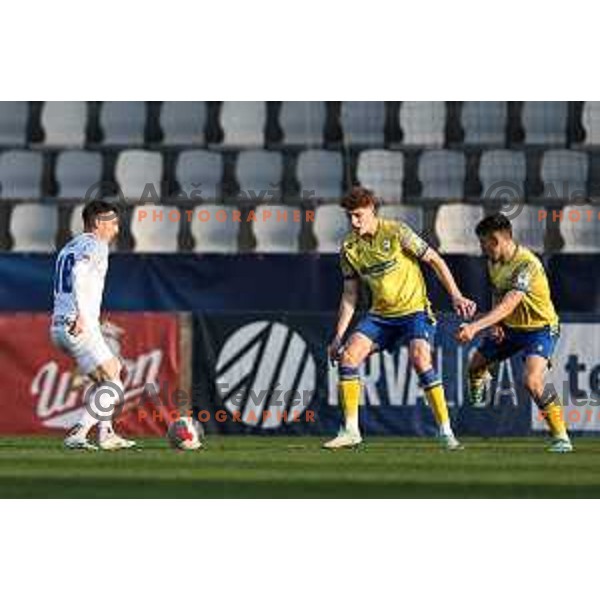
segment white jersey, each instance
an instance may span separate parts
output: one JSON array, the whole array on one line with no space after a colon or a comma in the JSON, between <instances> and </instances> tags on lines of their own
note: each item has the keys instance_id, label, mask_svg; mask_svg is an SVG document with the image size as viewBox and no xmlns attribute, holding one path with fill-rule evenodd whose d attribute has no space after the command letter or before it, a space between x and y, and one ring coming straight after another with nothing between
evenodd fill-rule
<instances>
[{"instance_id":1,"label":"white jersey","mask_svg":"<svg viewBox=\"0 0 600 600\"><path fill-rule=\"evenodd\" d=\"M54 303L53 316L73 317L80 313L86 324L93 325L99 322L101 305L106 275L108 267L108 244L100 240L92 233L83 233L73 239L63 247L57 258L54 275Z\"/></svg>"}]
</instances>

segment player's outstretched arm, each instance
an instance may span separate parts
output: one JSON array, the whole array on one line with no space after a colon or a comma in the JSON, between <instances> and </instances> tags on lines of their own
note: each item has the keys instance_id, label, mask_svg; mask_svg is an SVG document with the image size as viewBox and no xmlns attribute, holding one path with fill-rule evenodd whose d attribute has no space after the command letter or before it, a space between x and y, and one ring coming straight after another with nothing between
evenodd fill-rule
<instances>
[{"instance_id":1,"label":"player's outstretched arm","mask_svg":"<svg viewBox=\"0 0 600 600\"><path fill-rule=\"evenodd\" d=\"M456 313L462 318L472 318L478 308L475 302L465 297L460 290L446 262L440 255L440 254L431 248L427 249L420 259L431 267L451 298L453 307Z\"/></svg>"},{"instance_id":2,"label":"player's outstretched arm","mask_svg":"<svg viewBox=\"0 0 600 600\"><path fill-rule=\"evenodd\" d=\"M328 356L333 363L337 361L343 338L349 326L355 311L358 299L359 291L359 281L353 278L344 280L344 287L339 307L337 320L334 337L328 347Z\"/></svg>"},{"instance_id":3,"label":"player's outstretched arm","mask_svg":"<svg viewBox=\"0 0 600 600\"><path fill-rule=\"evenodd\" d=\"M492 310L472 323L464 324L460 327L456 335L457 342L465 343L470 342L480 331L498 324L511 314L522 300L525 294L521 291L515 290L510 290Z\"/></svg>"}]
</instances>

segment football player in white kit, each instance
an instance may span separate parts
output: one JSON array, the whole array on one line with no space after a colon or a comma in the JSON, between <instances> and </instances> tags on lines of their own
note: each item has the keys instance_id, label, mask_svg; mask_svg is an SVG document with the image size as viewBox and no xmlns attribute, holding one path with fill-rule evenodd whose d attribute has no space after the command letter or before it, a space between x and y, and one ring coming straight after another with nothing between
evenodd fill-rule
<instances>
[{"instance_id":1,"label":"football player in white kit","mask_svg":"<svg viewBox=\"0 0 600 600\"><path fill-rule=\"evenodd\" d=\"M113 429L112 420L115 408L124 398L123 385L120 378L121 364L103 338L100 327L100 310L108 262L109 245L117 236L119 229L118 215L114 206L107 201L95 200L88 203L83 210L84 233L75 237L63 247L57 258L54 276L54 306L50 333L53 344L76 361L79 372L87 376L94 382L85 395L85 408L79 421L68 433L64 441L65 448L92 450L117 450L135 446L135 442L120 437ZM94 425L98 425L98 446L88 440L88 433Z\"/></svg>"}]
</instances>

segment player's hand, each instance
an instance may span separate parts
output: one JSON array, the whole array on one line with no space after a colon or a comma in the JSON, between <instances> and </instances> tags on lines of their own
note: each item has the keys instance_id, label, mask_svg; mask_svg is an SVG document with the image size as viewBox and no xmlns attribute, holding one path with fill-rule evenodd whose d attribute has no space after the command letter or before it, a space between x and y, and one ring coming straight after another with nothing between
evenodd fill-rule
<instances>
[{"instance_id":1,"label":"player's hand","mask_svg":"<svg viewBox=\"0 0 600 600\"><path fill-rule=\"evenodd\" d=\"M330 362L333 366L338 362L342 349L342 340L340 336L336 336L331 342L328 346L327 350Z\"/></svg>"},{"instance_id":2,"label":"player's hand","mask_svg":"<svg viewBox=\"0 0 600 600\"><path fill-rule=\"evenodd\" d=\"M69 330L69 333L74 336L77 336L84 332L84 323L83 319L81 315L78 315L75 320L72 324Z\"/></svg>"},{"instance_id":3,"label":"player's hand","mask_svg":"<svg viewBox=\"0 0 600 600\"><path fill-rule=\"evenodd\" d=\"M453 308L459 317L463 319L468 319L472 318L475 314L477 310L477 306L475 302L461 295L459 296L453 296L452 301Z\"/></svg>"},{"instance_id":4,"label":"player's hand","mask_svg":"<svg viewBox=\"0 0 600 600\"><path fill-rule=\"evenodd\" d=\"M459 328L455 336L457 341L461 343L468 343L473 340L477 332L475 328L472 324L462 324Z\"/></svg>"},{"instance_id":5,"label":"player's hand","mask_svg":"<svg viewBox=\"0 0 600 600\"><path fill-rule=\"evenodd\" d=\"M490 335L496 342L500 343L504 340L505 336L505 333L504 328L499 325L495 325L493 326L492 326L490 331Z\"/></svg>"}]
</instances>

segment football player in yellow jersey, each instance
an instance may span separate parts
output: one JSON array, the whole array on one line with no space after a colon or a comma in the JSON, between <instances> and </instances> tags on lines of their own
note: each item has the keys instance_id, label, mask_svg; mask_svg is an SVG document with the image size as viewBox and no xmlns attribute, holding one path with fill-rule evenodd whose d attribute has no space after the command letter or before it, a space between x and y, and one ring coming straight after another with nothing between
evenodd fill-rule
<instances>
[{"instance_id":1,"label":"football player in yellow jersey","mask_svg":"<svg viewBox=\"0 0 600 600\"><path fill-rule=\"evenodd\" d=\"M339 363L339 397L345 420L344 425L336 437L325 444L324 448L333 449L356 446L362 441L359 426L359 403L362 385L359 376L359 366L372 352L385 349L398 342L408 344L410 362L415 369L439 428L440 437L445 447L452 450L462 448L452 432L442 383L433 367L431 352L435 330L435 321L432 314L420 262L430 265L451 297L454 308L462 318L470 318L476 311L476 304L463 296L444 260L405 223L378 218L376 211L376 199L370 190L357 187L340 203L348 215L352 229L343 242L341 250L341 265L344 281L335 334L328 350L331 361ZM361 280L367 284L371 291L372 304L368 313L359 323L344 346L343 339L355 312Z\"/></svg>"},{"instance_id":2,"label":"football player in yellow jersey","mask_svg":"<svg viewBox=\"0 0 600 600\"><path fill-rule=\"evenodd\" d=\"M468 343L480 332L490 328L490 335L483 340L469 363L469 383L471 404L482 404L490 365L522 352L525 361L524 386L542 412L552 435L552 443L548 450L555 452L570 452L573 448L566 430L559 398L553 390L546 389L544 384L549 362L559 335L559 320L551 299L549 284L542 264L530 250L517 244L513 238L511 221L501 213L484 218L477 226L476 231L483 252L488 258L488 270L493 289L494 305L492 310L471 323L461 325L457 335L458 342Z\"/></svg>"}]
</instances>

